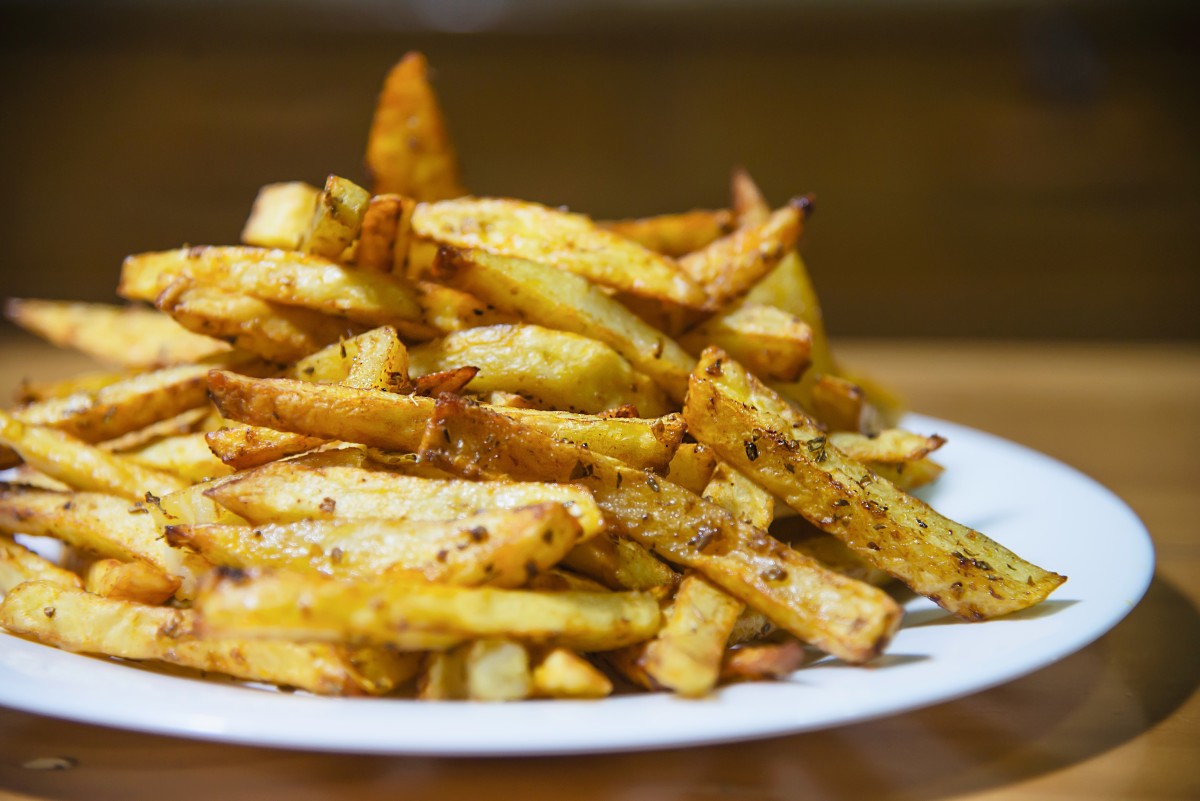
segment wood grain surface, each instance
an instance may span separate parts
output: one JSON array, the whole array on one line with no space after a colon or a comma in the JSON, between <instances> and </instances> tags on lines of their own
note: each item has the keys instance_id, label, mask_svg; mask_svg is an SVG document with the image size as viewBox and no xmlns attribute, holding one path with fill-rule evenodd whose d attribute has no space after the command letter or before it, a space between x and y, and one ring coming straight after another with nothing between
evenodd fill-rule
<instances>
[{"instance_id":1,"label":"wood grain surface","mask_svg":"<svg viewBox=\"0 0 1200 801\"><path fill-rule=\"evenodd\" d=\"M1195 530L1200 462L1200 348L1189 346L891 342L859 340L842 344L841 353L849 361L901 389L915 409L991 431L1048 453L1089 473L1123 497L1145 521L1157 546L1158 569L1147 596L1123 623L1093 645L1033 675L989 691L919 711L833 730L733 745L616 755L512 759L457 759L342 756L205 743L118 731L0 709L0 798L11 799L314 799L659 799L1022 799L1194 799L1200 796L1200 696L1200 539ZM81 359L20 340L0 345L0 392L8 396L22 376L45 378L76 370ZM46 758L67 759L67 770L41 770Z\"/></svg>"}]
</instances>

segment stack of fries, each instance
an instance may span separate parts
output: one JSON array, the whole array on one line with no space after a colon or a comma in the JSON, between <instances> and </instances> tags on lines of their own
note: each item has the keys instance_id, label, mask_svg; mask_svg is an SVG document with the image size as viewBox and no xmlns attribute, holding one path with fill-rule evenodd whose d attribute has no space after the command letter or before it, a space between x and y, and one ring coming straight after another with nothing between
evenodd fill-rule
<instances>
[{"instance_id":1,"label":"stack of fries","mask_svg":"<svg viewBox=\"0 0 1200 801\"><path fill-rule=\"evenodd\" d=\"M112 372L22 387L22 406L0 416L7 481L0 490L0 624L10 632L73 651L167 663L326 694L411 694L423 699L594 698L628 686L701 697L723 682L786 676L817 652L862 664L881 653L901 622L901 608L880 586L894 578L969 621L1035 605L1064 581L905 493L941 471L928 457L943 440L888 427L898 410L888 393L840 369L831 355L815 295L795 246L813 206L806 196L771 211L748 174L735 173L731 208L604 223L525 201L467 196L422 57L410 53L387 76L366 149L372 190L332 175L322 190L299 182L265 186L237 245L131 255L122 268L119 293L156 309L13 300L7 311L19 325L116 365ZM64 564L51 564L11 536L53 536L67 545Z\"/></svg>"}]
</instances>

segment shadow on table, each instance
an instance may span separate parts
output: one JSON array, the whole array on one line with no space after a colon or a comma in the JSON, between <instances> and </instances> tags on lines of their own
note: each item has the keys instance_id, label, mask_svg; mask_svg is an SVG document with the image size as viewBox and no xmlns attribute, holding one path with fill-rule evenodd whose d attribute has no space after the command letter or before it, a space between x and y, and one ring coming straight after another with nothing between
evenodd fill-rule
<instances>
[{"instance_id":1,"label":"shadow on table","mask_svg":"<svg viewBox=\"0 0 1200 801\"><path fill-rule=\"evenodd\" d=\"M3 743L44 751L53 726L57 753L11 753L0 756L0 787L54 799L159 799L167 788L174 799L221 797L223 801L283 797L293 801L322 798L473 799L671 801L675 799L942 799L1014 784L1097 757L1154 727L1187 701L1200 682L1200 614L1180 591L1157 575L1143 603L1112 633L1085 650L1024 679L970 697L912 713L827 731L734 745L613 755L550 758L452 759L353 757L214 745L58 723L19 713L4 713ZM71 771L42 772L20 768L25 761L46 756L70 757L87 753Z\"/></svg>"}]
</instances>

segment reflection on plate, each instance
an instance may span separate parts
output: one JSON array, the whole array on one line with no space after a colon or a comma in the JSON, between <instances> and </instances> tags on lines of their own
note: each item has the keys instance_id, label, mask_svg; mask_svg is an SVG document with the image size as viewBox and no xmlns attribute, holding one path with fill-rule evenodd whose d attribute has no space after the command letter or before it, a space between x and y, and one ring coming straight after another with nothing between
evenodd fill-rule
<instances>
[{"instance_id":1,"label":"reflection on plate","mask_svg":"<svg viewBox=\"0 0 1200 801\"><path fill-rule=\"evenodd\" d=\"M1039 607L985 624L960 623L923 598L908 599L906 622L885 656L870 667L849 667L829 658L797 672L789 681L731 686L702 701L686 701L664 694L631 695L590 702L541 701L510 704L424 703L401 700L324 698L161 674L0 635L0 704L42 714L143 731L248 744L363 753L486 755L604 752L725 742L819 729L901 712L979 691L1046 666L1087 645L1122 619L1143 595L1153 572L1153 550L1143 525L1123 503L1094 481L1040 454L972 429L914 415L904 422L912 430L947 435L950 442L938 455L948 470L923 496L947 516L982 530L1035 563L1069 576L1069 581Z\"/></svg>"}]
</instances>

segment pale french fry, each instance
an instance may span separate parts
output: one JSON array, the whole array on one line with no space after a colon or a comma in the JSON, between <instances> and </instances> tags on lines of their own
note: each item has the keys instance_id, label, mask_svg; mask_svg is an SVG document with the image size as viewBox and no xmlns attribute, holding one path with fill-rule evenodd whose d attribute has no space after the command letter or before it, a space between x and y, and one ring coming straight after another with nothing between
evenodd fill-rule
<instances>
[{"instance_id":1,"label":"pale french fry","mask_svg":"<svg viewBox=\"0 0 1200 801\"><path fill-rule=\"evenodd\" d=\"M0 597L25 581L40 580L76 587L82 587L82 581L78 575L55 564L33 552L6 535L0 534Z\"/></svg>"},{"instance_id":2,"label":"pale french fry","mask_svg":"<svg viewBox=\"0 0 1200 801\"><path fill-rule=\"evenodd\" d=\"M273 463L212 486L206 491L209 498L254 524L297 522L307 520L389 519L396 521L444 521L464 517L482 509L502 510L546 503L563 504L582 525L582 539L590 539L602 531L605 521L587 489L572 486L531 482L472 482L459 479L435 479L407 475L377 466L373 469L345 463L339 451L329 451L286 462Z\"/></svg>"},{"instance_id":3,"label":"pale french fry","mask_svg":"<svg viewBox=\"0 0 1200 801\"><path fill-rule=\"evenodd\" d=\"M717 459L712 449L697 443L685 443L680 445L672 458L666 476L671 481L697 494L702 494L709 483L717 464Z\"/></svg>"},{"instance_id":4,"label":"pale french fry","mask_svg":"<svg viewBox=\"0 0 1200 801\"><path fill-rule=\"evenodd\" d=\"M0 443L16 451L26 463L51 477L77 489L110 493L132 500L139 500L147 491L159 494L182 488L187 482L169 473L144 467L121 455L109 453L58 430L23 424L0 411Z\"/></svg>"},{"instance_id":5,"label":"pale french fry","mask_svg":"<svg viewBox=\"0 0 1200 801\"><path fill-rule=\"evenodd\" d=\"M309 226L302 237L298 250L318 256L339 261L343 259L343 254L358 238L371 194L365 189L342 177L330 174L317 200Z\"/></svg>"},{"instance_id":6,"label":"pale french fry","mask_svg":"<svg viewBox=\"0 0 1200 801\"><path fill-rule=\"evenodd\" d=\"M169 525L208 524L208 523L233 525L245 524L247 521L209 498L205 493L226 481L236 478L236 475L213 479L159 497L148 493L144 505L149 511L156 527L160 530Z\"/></svg>"},{"instance_id":7,"label":"pale french fry","mask_svg":"<svg viewBox=\"0 0 1200 801\"><path fill-rule=\"evenodd\" d=\"M98 559L90 565L86 573L85 586L87 592L108 598L151 605L161 604L171 598L180 587L180 580L167 574L149 563L141 560L127 562L115 559Z\"/></svg>"},{"instance_id":8,"label":"pale french fry","mask_svg":"<svg viewBox=\"0 0 1200 801\"><path fill-rule=\"evenodd\" d=\"M745 525L719 507L651 473L631 468L619 461L562 440L555 440L454 396L442 396L420 449L421 458L468 476L509 476L513 478L579 482L591 490L612 531L637 541L676 564L698 570L728 593L768 615L773 621L810 643L850 661L863 662L879 654L898 626L901 610L888 596L877 589L832 572L769 537L765 532Z\"/></svg>"},{"instance_id":9,"label":"pale french fry","mask_svg":"<svg viewBox=\"0 0 1200 801\"><path fill-rule=\"evenodd\" d=\"M218 458L210 448L206 439L210 434L198 432L161 439L136 449L123 452L125 457L136 464L175 475L189 482L197 482L231 474L234 470Z\"/></svg>"},{"instance_id":10,"label":"pale french fry","mask_svg":"<svg viewBox=\"0 0 1200 801\"><path fill-rule=\"evenodd\" d=\"M704 293L674 261L653 252L630 240L600 228L587 217L519 200L468 197L455 200L418 204L412 215L412 230L416 237L461 250L472 250L541 263L579 276L593 283L640 296L671 301L687 307L700 308L705 305Z\"/></svg>"},{"instance_id":11,"label":"pale french fry","mask_svg":"<svg viewBox=\"0 0 1200 801\"><path fill-rule=\"evenodd\" d=\"M243 568L256 567L283 568L346 578L369 577L388 572L406 572L435 582L467 586L521 587L535 574L556 565L581 537L580 523L559 503L546 503L509 510L488 510L454 520L426 521L371 519L349 520L310 520L253 527L212 525L166 527L168 543L188 546L218 566Z\"/></svg>"},{"instance_id":12,"label":"pale french fry","mask_svg":"<svg viewBox=\"0 0 1200 801\"><path fill-rule=\"evenodd\" d=\"M719 455L784 500L817 527L839 538L870 565L885 571L961 618L979 620L1021 609L1041 601L1066 579L1028 562L981 533L946 518L921 501L901 491L828 443L826 433L717 349L708 350L694 375L685 410L692 434L715 449Z\"/></svg>"},{"instance_id":13,"label":"pale french fry","mask_svg":"<svg viewBox=\"0 0 1200 801\"><path fill-rule=\"evenodd\" d=\"M533 693L534 687L528 652L522 644L503 638L488 638L475 641L466 647L464 659L467 698L478 701L513 701L525 699Z\"/></svg>"},{"instance_id":14,"label":"pale french fry","mask_svg":"<svg viewBox=\"0 0 1200 801\"><path fill-rule=\"evenodd\" d=\"M234 636L368 642L394 645L402 649L450 647L454 640L505 637L527 643L557 645L583 651L602 651L622 647L653 635L661 624L658 604L650 594L637 592L603 593L558 592L548 593L492 588L472 588L385 580L346 582L315 575L284 573L217 575L196 600L207 633Z\"/></svg>"},{"instance_id":15,"label":"pale french fry","mask_svg":"<svg viewBox=\"0 0 1200 801\"><path fill-rule=\"evenodd\" d=\"M635 405L640 416L657 417L671 410L661 390L610 347L592 338L533 325L503 325L474 328L454 333L413 348L411 352L412 368L418 376L456 367L474 366L480 369L471 384L471 391L482 394L497 391L512 392L528 398L540 407L574 412L597 413L626 404Z\"/></svg>"},{"instance_id":16,"label":"pale french fry","mask_svg":"<svg viewBox=\"0 0 1200 801\"><path fill-rule=\"evenodd\" d=\"M431 652L425 658L417 683L417 699L429 701L462 700L467 699L465 657L470 644L468 643L441 651Z\"/></svg>"},{"instance_id":17,"label":"pale french fry","mask_svg":"<svg viewBox=\"0 0 1200 801\"><path fill-rule=\"evenodd\" d=\"M241 242L245 245L293 250L298 249L302 239L312 220L321 190L304 182L285 182L265 185L259 189L250 214L241 232Z\"/></svg>"},{"instance_id":18,"label":"pale french fry","mask_svg":"<svg viewBox=\"0 0 1200 801\"><path fill-rule=\"evenodd\" d=\"M457 158L435 95L428 81L428 67L425 57L417 52L410 52L392 68L385 81L376 107L367 144L366 167L371 178L373 194L397 193L421 200L438 200L467 194L461 183Z\"/></svg>"},{"instance_id":19,"label":"pale french fry","mask_svg":"<svg viewBox=\"0 0 1200 801\"><path fill-rule=\"evenodd\" d=\"M286 363L299 359L343 338L361 332L362 326L309 309L276 303L198 283L184 275L172 282L155 300L155 305L188 330L229 342L239 349L273 362Z\"/></svg>"},{"instance_id":20,"label":"pale french fry","mask_svg":"<svg viewBox=\"0 0 1200 801\"><path fill-rule=\"evenodd\" d=\"M64 493L0 483L0 531L53 537L73 546L105 557L128 561L143 560L180 581L179 596L185 599L192 597L198 578L211 567L203 558L171 546L166 542L154 520L145 508L113 496L86 492Z\"/></svg>"},{"instance_id":21,"label":"pale french fry","mask_svg":"<svg viewBox=\"0 0 1200 801\"><path fill-rule=\"evenodd\" d=\"M228 344L189 332L162 313L142 307L27 299L8 299L4 313L12 322L58 346L83 352L105 363L134 368L149 367L190 362L229 350ZM146 297L149 303L154 297Z\"/></svg>"},{"instance_id":22,"label":"pale french fry","mask_svg":"<svg viewBox=\"0 0 1200 801\"><path fill-rule=\"evenodd\" d=\"M676 402L681 402L686 392L686 377L696 362L680 346L582 278L570 275L543 264L480 252L443 249L439 253L435 271L442 280L452 282L502 309L516 313L539 325L589 336L607 344L653 380Z\"/></svg>"},{"instance_id":23,"label":"pale french fry","mask_svg":"<svg viewBox=\"0 0 1200 801\"><path fill-rule=\"evenodd\" d=\"M395 329L389 326L382 326L366 332L354 338L355 348L350 369L343 383L347 386L360 389L370 389L391 392L405 392L411 389L409 377L409 352L399 338Z\"/></svg>"},{"instance_id":24,"label":"pale french fry","mask_svg":"<svg viewBox=\"0 0 1200 801\"><path fill-rule=\"evenodd\" d=\"M224 417L244 422L320 437L358 443L387 450L416 452L435 405L433 398L353 389L349 387L311 384L287 379L252 379L228 372L214 371L209 376L210 393ZM588 415L493 406L499 412L537 430L569 440L643 468L664 470L683 436L683 427L675 414L655 419L600 418Z\"/></svg>"},{"instance_id":25,"label":"pale french fry","mask_svg":"<svg viewBox=\"0 0 1200 801\"><path fill-rule=\"evenodd\" d=\"M601 227L635 242L650 250L671 257L678 257L703 248L719 238L730 233L735 227L731 212L723 210L695 210L683 213L667 214L644 218L609 221L598 223Z\"/></svg>"},{"instance_id":26,"label":"pale french fry","mask_svg":"<svg viewBox=\"0 0 1200 801\"><path fill-rule=\"evenodd\" d=\"M411 676L414 668L405 660L381 654L371 662L371 674L361 675L349 650L334 645L244 640L204 640L196 638L197 615L190 610L151 606L107 598L48 582L28 582L9 593L0 605L0 627L67 650L141 660L155 660L209 672L218 672L253 681L265 681L324 694L348 695L383 694ZM392 670L390 676L380 670L390 657Z\"/></svg>"},{"instance_id":27,"label":"pale french fry","mask_svg":"<svg viewBox=\"0 0 1200 801\"><path fill-rule=\"evenodd\" d=\"M423 324L423 314L412 286L388 276L344 267L326 258L289 251L247 247L197 247L130 256L124 261L118 292L124 297L152 302L175 280L182 276L226 290L286 305L303 307L370 326L391 324L419 337L428 335L429 329Z\"/></svg>"}]
</instances>

